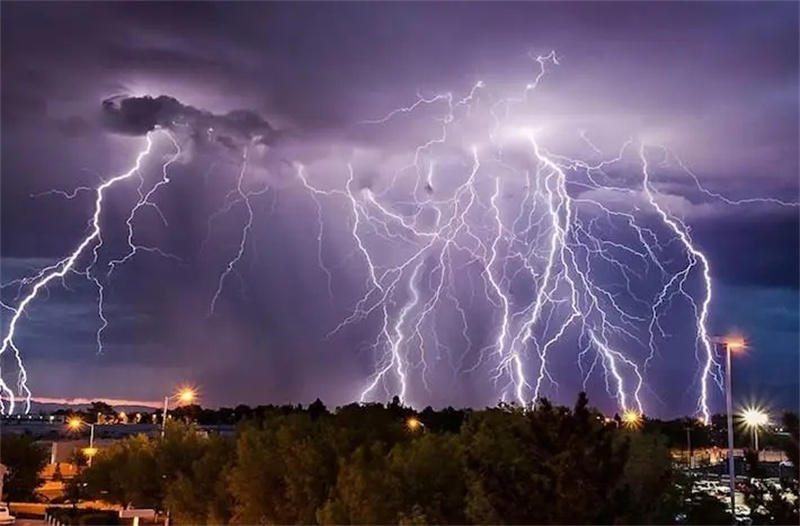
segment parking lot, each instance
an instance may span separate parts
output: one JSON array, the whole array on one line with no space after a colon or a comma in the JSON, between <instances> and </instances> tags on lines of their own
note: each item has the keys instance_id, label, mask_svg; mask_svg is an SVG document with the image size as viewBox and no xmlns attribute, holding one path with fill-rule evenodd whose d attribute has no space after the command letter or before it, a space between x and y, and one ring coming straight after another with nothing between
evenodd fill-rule
<instances>
[{"instance_id":1,"label":"parking lot","mask_svg":"<svg viewBox=\"0 0 800 526\"><path fill-rule=\"evenodd\" d=\"M770 478L757 480L736 476L735 506L736 524L751 524L751 509L745 502L745 491L756 490L766 491L770 489L781 489L780 480L776 478ZM722 476L706 475L695 477L691 488L693 494L703 493L719 500L728 506L730 496L729 478ZM783 497L792 500L796 498L792 493L786 492Z\"/></svg>"}]
</instances>

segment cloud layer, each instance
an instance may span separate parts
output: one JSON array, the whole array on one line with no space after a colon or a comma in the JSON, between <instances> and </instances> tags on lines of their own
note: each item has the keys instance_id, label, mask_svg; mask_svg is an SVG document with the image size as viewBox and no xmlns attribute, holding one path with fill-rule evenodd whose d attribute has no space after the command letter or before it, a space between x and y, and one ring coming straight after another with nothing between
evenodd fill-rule
<instances>
[{"instance_id":1,"label":"cloud layer","mask_svg":"<svg viewBox=\"0 0 800 526\"><path fill-rule=\"evenodd\" d=\"M256 113L248 110L238 110L219 115L184 104L171 96L162 95L157 97L146 96L140 97L118 96L104 100L102 104L103 125L114 133L138 136L145 135L158 127L178 131L191 137L195 142L206 143L218 143L227 147L241 146L249 144L270 145L278 134L269 123Z\"/></svg>"}]
</instances>

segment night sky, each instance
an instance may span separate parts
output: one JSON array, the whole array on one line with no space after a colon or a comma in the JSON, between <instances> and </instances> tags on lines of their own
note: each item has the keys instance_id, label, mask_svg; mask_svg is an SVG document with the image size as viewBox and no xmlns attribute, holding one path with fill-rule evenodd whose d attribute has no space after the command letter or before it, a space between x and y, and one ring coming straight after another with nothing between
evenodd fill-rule
<instances>
[{"instance_id":1,"label":"night sky","mask_svg":"<svg viewBox=\"0 0 800 526\"><path fill-rule=\"evenodd\" d=\"M614 157L628 137L664 146L676 155L667 167L663 150L652 148L652 181L666 207L687 226L695 245L709 258L713 290L708 326L710 334L742 333L748 339L749 351L734 360L736 403L759 401L774 407L797 407L799 366L799 208L775 202L798 202L798 62L800 5L794 2L388 3L4 2L2 6L2 283L30 276L74 251L89 230L96 194L79 190L72 199L46 191L92 187L129 170L156 124L169 131L183 153L168 167L169 181L133 221L136 243L159 248L177 260L142 250L107 277L110 262L126 255L128 216L137 199L158 181L176 148L165 132L152 133L153 154L144 160L140 175L108 191L100 221L103 241L93 275L105 286L103 352L98 354L97 286L76 273L55 281L28 308L15 333L34 398L98 398L155 401L187 381L199 386L202 405L309 402L318 396L331 406L358 400L379 362L373 345L382 327L375 312L329 336L368 291L366 261L353 237L353 211L347 198L310 193L294 170L302 162L312 186L327 191L357 187L361 199L388 189L397 168L413 160L415 149L438 136L443 126L432 106L382 124L365 124L424 97L451 91L460 100L480 81L502 96L517 96L541 72L534 57L557 53L518 119L542 132L547 151L597 160ZM478 352L497 337L496 300L466 306L467 329L455 323L451 303L442 304L421 345L405 328L408 356L426 356L426 367L409 367L408 404L492 406L508 389L486 369L469 370ZM664 332L641 393L648 413L671 416L696 412L698 387L694 314L678 302L663 318ZM437 150L442 177L413 195L434 198L470 171L469 145L489 136L488 110L478 104L451 141ZM573 336L550 350L551 365L540 394L568 404L583 386L577 361L581 346ZM371 242L370 255L396 263L415 246L397 232L376 227L362 235ZM657 228L636 195L593 190L584 195L635 211L642 224ZM640 189L642 172L634 147L608 175ZM615 407L597 370L586 385L593 403L612 411ZM236 254L249 212L253 219L241 256L209 313L222 274ZM452 289L462 291L481 271L472 266L453 271ZM430 298L437 254L425 256L422 303ZM402 280L388 309L394 321L408 300L408 283ZM14 387L17 373L11 349L0 358L3 380ZM250 209L235 193L245 150ZM5 286L2 301L12 309L31 287ZM389 192L383 202L397 214L409 214L408 200ZM627 338L611 342L630 356L646 356L641 344ZM674 239L663 251L670 266L687 258ZM694 270L685 287L695 298L701 291L700 274ZM611 229L605 234L621 245L630 242L630 232ZM514 291L516 307L532 302L536 291ZM513 177L486 165L483 182ZM386 402L396 390L390 385L367 398ZM691 176L675 162L678 157L704 188L725 198L701 193ZM713 382L711 410L723 411L723 400ZM652 293L649 269L635 291ZM90 248L75 267L83 273L93 258ZM650 308L630 301L632 312L646 318ZM3 337L7 336L11 310L3 309ZM538 377L539 365L534 352L528 375ZM502 186L512 201L522 187ZM481 206L488 206L491 190L481 190ZM493 221L484 214L475 232ZM589 150L581 132L604 156ZM413 187L411 171L399 184ZM470 294L489 294L481 283ZM440 334L445 352L431 342Z\"/></svg>"}]
</instances>

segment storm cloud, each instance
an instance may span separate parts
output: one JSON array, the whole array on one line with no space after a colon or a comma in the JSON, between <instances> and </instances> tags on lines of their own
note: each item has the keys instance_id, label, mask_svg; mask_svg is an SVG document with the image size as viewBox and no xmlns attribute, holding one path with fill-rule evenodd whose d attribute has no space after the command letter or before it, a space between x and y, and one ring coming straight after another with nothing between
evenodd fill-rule
<instances>
[{"instance_id":1,"label":"storm cloud","mask_svg":"<svg viewBox=\"0 0 800 526\"><path fill-rule=\"evenodd\" d=\"M173 97L162 95L157 97L145 96L139 97L118 96L104 100L102 104L102 121L105 127L115 133L138 136L144 135L158 128L164 128L187 134L200 143L218 143L230 148L236 145L258 144L271 145L279 134L262 116L248 110L235 110L222 115L217 115L182 103Z\"/></svg>"}]
</instances>

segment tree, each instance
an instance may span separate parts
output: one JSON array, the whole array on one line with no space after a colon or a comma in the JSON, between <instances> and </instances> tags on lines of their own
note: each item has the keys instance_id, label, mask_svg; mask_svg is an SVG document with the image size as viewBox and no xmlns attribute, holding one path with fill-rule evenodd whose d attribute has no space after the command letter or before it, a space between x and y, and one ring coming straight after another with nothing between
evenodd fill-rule
<instances>
[{"instance_id":1,"label":"tree","mask_svg":"<svg viewBox=\"0 0 800 526\"><path fill-rule=\"evenodd\" d=\"M77 475L67 480L64 486L64 496L67 503L71 504L73 509L76 509L79 502L87 497L86 484L81 475Z\"/></svg>"},{"instance_id":2,"label":"tree","mask_svg":"<svg viewBox=\"0 0 800 526\"><path fill-rule=\"evenodd\" d=\"M68 463L74 465L79 473L83 470L82 469L88 465L88 458L85 453L81 448L74 448L70 454L68 459Z\"/></svg>"},{"instance_id":3,"label":"tree","mask_svg":"<svg viewBox=\"0 0 800 526\"><path fill-rule=\"evenodd\" d=\"M308 412L312 420L316 420L325 415L329 414L327 409L324 403L318 398L312 403L308 406Z\"/></svg>"},{"instance_id":4,"label":"tree","mask_svg":"<svg viewBox=\"0 0 800 526\"><path fill-rule=\"evenodd\" d=\"M233 508L233 497L228 487L228 481L232 464L235 459L235 445L232 440L218 436L211 436L203 445L203 454L192 465L189 473L181 473L167 485L164 507L170 511L170 515L176 524L226 524L230 521Z\"/></svg>"},{"instance_id":5,"label":"tree","mask_svg":"<svg viewBox=\"0 0 800 526\"><path fill-rule=\"evenodd\" d=\"M499 524L551 523L548 500L552 503L555 496L554 480L555 476L545 458L555 449L536 436L535 431L520 410L499 407L471 414L462 428L460 436L463 446L463 470L466 487L465 512L468 521L472 523Z\"/></svg>"},{"instance_id":6,"label":"tree","mask_svg":"<svg viewBox=\"0 0 800 526\"><path fill-rule=\"evenodd\" d=\"M361 525L374 524L392 524L398 522L402 507L401 483L397 476L391 469L387 461L388 449L384 443L378 442L358 447L349 458L343 459L339 466L339 471L333 494L316 515L318 523L324 525L347 524Z\"/></svg>"},{"instance_id":7,"label":"tree","mask_svg":"<svg viewBox=\"0 0 800 526\"><path fill-rule=\"evenodd\" d=\"M285 416L276 416L266 419L261 425L251 424L242 428L237 438L236 451L236 461L230 475L230 488L235 497L234 521L245 524L265 523L276 524L306 524L315 522L317 511L324 503L336 478L336 456L333 449L322 440L321 422L312 422L307 413L296 413Z\"/></svg>"},{"instance_id":8,"label":"tree","mask_svg":"<svg viewBox=\"0 0 800 526\"><path fill-rule=\"evenodd\" d=\"M467 490L462 471L462 448L460 438L452 434L435 434L427 432L408 442L396 444L389 453L388 468L397 479L401 488L400 515L394 520L410 524L463 524L467 519L464 512L464 502Z\"/></svg>"},{"instance_id":9,"label":"tree","mask_svg":"<svg viewBox=\"0 0 800 526\"><path fill-rule=\"evenodd\" d=\"M114 504L160 509L163 501L165 481L159 469L159 460L154 441L143 434L114 443L109 448L99 451L92 461L92 465L83 471L88 493L92 496Z\"/></svg>"},{"instance_id":10,"label":"tree","mask_svg":"<svg viewBox=\"0 0 800 526\"><path fill-rule=\"evenodd\" d=\"M96 423L101 419L112 417L116 417L117 413L115 409L110 405L101 401L92 401L86 412L87 416L86 420L91 423Z\"/></svg>"},{"instance_id":11,"label":"tree","mask_svg":"<svg viewBox=\"0 0 800 526\"><path fill-rule=\"evenodd\" d=\"M49 461L49 453L44 445L35 442L31 436L12 434L0 435L0 463L9 468L3 487L6 501L33 501L35 497L35 491L44 480L39 476Z\"/></svg>"},{"instance_id":12,"label":"tree","mask_svg":"<svg viewBox=\"0 0 800 526\"><path fill-rule=\"evenodd\" d=\"M787 439L783 442L783 450L787 457L794 467L794 476L795 480L800 479L800 422L796 413L786 412L783 417L783 424L787 431L788 435Z\"/></svg>"},{"instance_id":13,"label":"tree","mask_svg":"<svg viewBox=\"0 0 800 526\"><path fill-rule=\"evenodd\" d=\"M672 459L665 436L658 434L634 433L625 437L629 444L628 455L623 476L620 482L620 500L624 503L617 518L619 522L627 524L666 524L672 522L683 498L675 483L677 477L672 465Z\"/></svg>"}]
</instances>

